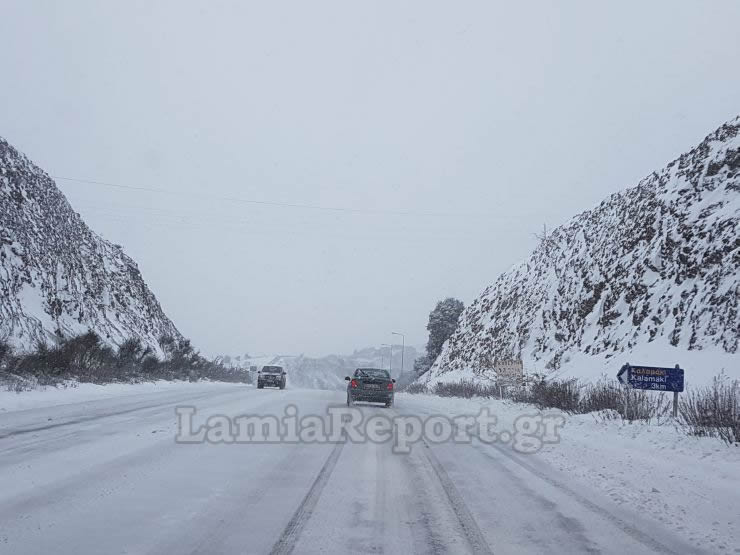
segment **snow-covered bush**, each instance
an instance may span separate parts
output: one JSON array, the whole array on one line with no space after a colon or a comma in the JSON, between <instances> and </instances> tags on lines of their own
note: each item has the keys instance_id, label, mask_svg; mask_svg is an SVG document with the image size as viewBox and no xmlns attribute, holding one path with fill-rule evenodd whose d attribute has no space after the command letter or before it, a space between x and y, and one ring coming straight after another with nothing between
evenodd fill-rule
<instances>
[{"instance_id":1,"label":"snow-covered bush","mask_svg":"<svg viewBox=\"0 0 740 555\"><path fill-rule=\"evenodd\" d=\"M162 360L137 338L125 341L117 350L104 343L94 331L88 332L77 336L59 339L55 345L39 343L33 351L15 354L10 350L5 350L0 361L0 383L13 390L28 389L37 386L59 386L71 381L101 384L116 382L134 383L151 380L187 380L194 381L205 379L220 381L250 383L250 373L240 369L228 368L216 362L207 360L194 349L188 340L169 337L162 337L165 356Z\"/></svg>"},{"instance_id":2,"label":"snow-covered bush","mask_svg":"<svg viewBox=\"0 0 740 555\"><path fill-rule=\"evenodd\" d=\"M679 408L682 421L692 435L713 437L717 437L729 444L740 443L740 384L737 380L729 381L726 376L721 375L714 378L712 385L686 392L679 404Z\"/></svg>"},{"instance_id":3,"label":"snow-covered bush","mask_svg":"<svg viewBox=\"0 0 740 555\"><path fill-rule=\"evenodd\" d=\"M428 390L425 384L417 383L412 383L405 386L402 390L403 392L413 394L428 393Z\"/></svg>"},{"instance_id":4,"label":"snow-covered bush","mask_svg":"<svg viewBox=\"0 0 740 555\"><path fill-rule=\"evenodd\" d=\"M438 383L434 386L433 393L443 397L460 397L464 398L481 397L493 397L498 396L498 387L491 385L486 385L475 382L471 380L461 380L457 382L444 382Z\"/></svg>"},{"instance_id":5,"label":"snow-covered bush","mask_svg":"<svg viewBox=\"0 0 740 555\"><path fill-rule=\"evenodd\" d=\"M582 388L578 412L583 413L601 413L606 418L616 417L629 422L637 421L650 422L655 419L659 420L667 415L670 409L670 405L665 394L627 388L623 386L614 380L603 379L593 384L588 384Z\"/></svg>"},{"instance_id":6,"label":"snow-covered bush","mask_svg":"<svg viewBox=\"0 0 740 555\"><path fill-rule=\"evenodd\" d=\"M541 379L528 387L515 392L513 399L518 402L523 402L532 404L541 409L549 409L553 408L562 410L566 412L573 413L579 412L580 392L580 387L577 380L549 380Z\"/></svg>"}]
</instances>

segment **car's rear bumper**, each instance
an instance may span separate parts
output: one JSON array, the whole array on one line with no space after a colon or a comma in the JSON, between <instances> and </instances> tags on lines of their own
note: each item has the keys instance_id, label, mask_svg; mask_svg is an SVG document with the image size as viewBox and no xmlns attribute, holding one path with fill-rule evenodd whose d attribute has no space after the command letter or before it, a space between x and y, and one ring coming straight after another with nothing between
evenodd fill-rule
<instances>
[{"instance_id":1,"label":"car's rear bumper","mask_svg":"<svg viewBox=\"0 0 740 555\"><path fill-rule=\"evenodd\" d=\"M382 391L364 390L356 389L358 390L349 391L353 401L357 401L385 403L393 401L393 392Z\"/></svg>"}]
</instances>

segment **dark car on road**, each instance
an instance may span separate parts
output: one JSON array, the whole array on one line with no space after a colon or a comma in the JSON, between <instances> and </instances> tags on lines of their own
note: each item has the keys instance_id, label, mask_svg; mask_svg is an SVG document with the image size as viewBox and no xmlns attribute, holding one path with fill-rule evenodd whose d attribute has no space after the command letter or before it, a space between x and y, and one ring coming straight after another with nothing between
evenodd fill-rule
<instances>
[{"instance_id":1,"label":"dark car on road","mask_svg":"<svg viewBox=\"0 0 740 555\"><path fill-rule=\"evenodd\" d=\"M390 407L393 403L394 397L394 386L395 380L391 378L390 374L387 370L370 368L358 368L354 373L352 377L348 376L344 378L349 382L347 386L347 405L350 406L356 401L384 403L386 407Z\"/></svg>"},{"instance_id":2,"label":"dark car on road","mask_svg":"<svg viewBox=\"0 0 740 555\"><path fill-rule=\"evenodd\" d=\"M284 389L286 385L286 371L280 366L265 366L258 372L257 383L257 388L261 389L266 386L273 387L277 387L280 389Z\"/></svg>"}]
</instances>

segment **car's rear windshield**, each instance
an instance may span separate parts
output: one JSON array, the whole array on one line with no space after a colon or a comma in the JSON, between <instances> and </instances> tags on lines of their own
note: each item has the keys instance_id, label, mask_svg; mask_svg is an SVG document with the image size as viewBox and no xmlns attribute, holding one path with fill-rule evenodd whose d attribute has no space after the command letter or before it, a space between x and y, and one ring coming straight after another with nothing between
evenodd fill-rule
<instances>
[{"instance_id":1,"label":"car's rear windshield","mask_svg":"<svg viewBox=\"0 0 740 555\"><path fill-rule=\"evenodd\" d=\"M262 372L267 373L281 373L282 371L282 367L276 366L267 366L263 367Z\"/></svg>"},{"instance_id":2,"label":"car's rear windshield","mask_svg":"<svg viewBox=\"0 0 740 555\"><path fill-rule=\"evenodd\" d=\"M364 377L383 378L388 379L390 376L388 371L380 369L358 369L358 374L360 377Z\"/></svg>"}]
</instances>

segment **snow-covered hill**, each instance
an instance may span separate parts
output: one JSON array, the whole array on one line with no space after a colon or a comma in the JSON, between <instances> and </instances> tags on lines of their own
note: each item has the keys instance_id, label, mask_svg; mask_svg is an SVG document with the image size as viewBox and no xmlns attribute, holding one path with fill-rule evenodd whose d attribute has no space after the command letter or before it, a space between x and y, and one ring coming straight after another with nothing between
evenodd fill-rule
<instances>
[{"instance_id":1,"label":"snow-covered hill","mask_svg":"<svg viewBox=\"0 0 740 555\"><path fill-rule=\"evenodd\" d=\"M180 338L178 330L164 313L157 300L144 281L135 262L125 254L120 246L109 243L91 231L71 206L50 177L4 139L0 138L0 338L7 339L18 349L30 348L40 341L50 342L60 335L67 336L93 329L109 344L115 345L130 337L138 337L159 352L158 338L165 334Z\"/></svg>"},{"instance_id":2,"label":"snow-covered hill","mask_svg":"<svg viewBox=\"0 0 740 555\"><path fill-rule=\"evenodd\" d=\"M645 364L681 364L687 368L687 380L702 381L721 370L740 373L738 296L740 291L740 116L714 131L696 147L641 181L637 186L610 196L595 208L581 214L548 235L528 259L503 274L461 314L460 325L423 381L449 380L475 376L491 377L494 359L522 357L526 369L589 377L610 372L626 361Z\"/></svg>"}]
</instances>

